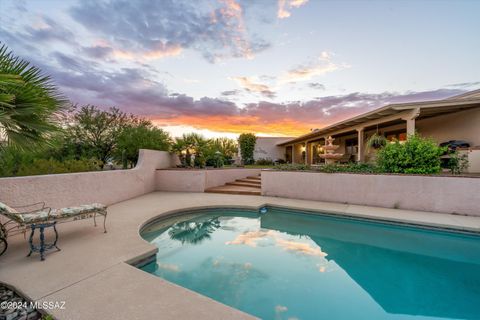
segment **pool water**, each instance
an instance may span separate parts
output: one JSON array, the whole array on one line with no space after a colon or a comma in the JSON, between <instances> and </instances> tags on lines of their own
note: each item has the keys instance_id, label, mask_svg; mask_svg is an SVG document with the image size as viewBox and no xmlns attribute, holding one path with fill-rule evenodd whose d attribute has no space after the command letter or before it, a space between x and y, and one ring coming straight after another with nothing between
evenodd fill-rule
<instances>
[{"instance_id":1,"label":"pool water","mask_svg":"<svg viewBox=\"0 0 480 320\"><path fill-rule=\"evenodd\" d=\"M287 320L326 319L480 319L480 236L459 234L322 215L302 214L301 212L277 208L269 208L265 214L247 210L223 209L196 212L162 221L143 229L142 236L159 248L156 261L145 266L143 270L263 319Z\"/></svg>"}]
</instances>

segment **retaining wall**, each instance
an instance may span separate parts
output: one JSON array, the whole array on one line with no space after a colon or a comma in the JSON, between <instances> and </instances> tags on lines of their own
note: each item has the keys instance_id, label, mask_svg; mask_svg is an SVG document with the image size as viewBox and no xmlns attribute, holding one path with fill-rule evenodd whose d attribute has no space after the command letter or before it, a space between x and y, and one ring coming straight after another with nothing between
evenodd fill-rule
<instances>
[{"instance_id":1,"label":"retaining wall","mask_svg":"<svg viewBox=\"0 0 480 320\"><path fill-rule=\"evenodd\" d=\"M379 175L306 172L287 172L262 170L262 195L291 198L343 203L390 208L471 215L480 216L480 178L470 177L445 177L402 175Z\"/></svg>"},{"instance_id":2,"label":"retaining wall","mask_svg":"<svg viewBox=\"0 0 480 320\"><path fill-rule=\"evenodd\" d=\"M227 182L229 182L249 176L254 176L260 174L261 170L259 169L229 168L227 169L188 170L178 170L174 169L170 170L157 170L156 175L156 183L158 191L196 192L203 192L207 189L212 187L224 185Z\"/></svg>"},{"instance_id":3,"label":"retaining wall","mask_svg":"<svg viewBox=\"0 0 480 320\"><path fill-rule=\"evenodd\" d=\"M148 150L140 150L139 160L135 168L128 170L117 170L75 173L18 177L0 178L0 201L12 206L17 206L44 201L49 206L55 208L98 202L108 205L154 191L156 187L155 173L156 169L172 167L172 156L168 152Z\"/></svg>"}]
</instances>

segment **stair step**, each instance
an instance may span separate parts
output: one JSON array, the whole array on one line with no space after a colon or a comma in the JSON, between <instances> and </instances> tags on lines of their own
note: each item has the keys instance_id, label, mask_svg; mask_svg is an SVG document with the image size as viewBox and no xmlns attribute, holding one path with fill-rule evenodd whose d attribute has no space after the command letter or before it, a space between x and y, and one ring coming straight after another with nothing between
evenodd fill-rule
<instances>
[{"instance_id":1,"label":"stair step","mask_svg":"<svg viewBox=\"0 0 480 320\"><path fill-rule=\"evenodd\" d=\"M257 188L248 187L236 186L231 186L225 185L227 186L216 187L210 188L204 191L207 193L214 193L229 194L250 195L261 195L261 191Z\"/></svg>"},{"instance_id":2,"label":"stair step","mask_svg":"<svg viewBox=\"0 0 480 320\"><path fill-rule=\"evenodd\" d=\"M248 176L247 179L261 180L261 176Z\"/></svg>"},{"instance_id":3,"label":"stair step","mask_svg":"<svg viewBox=\"0 0 480 320\"><path fill-rule=\"evenodd\" d=\"M240 182L234 181L236 182L230 182L226 183L226 185L239 186L243 186L257 188L261 189L261 184L252 183L244 182Z\"/></svg>"},{"instance_id":4,"label":"stair step","mask_svg":"<svg viewBox=\"0 0 480 320\"><path fill-rule=\"evenodd\" d=\"M247 179L238 179L234 182L242 182L254 184L261 185L261 181L259 180L250 179L246 178Z\"/></svg>"}]
</instances>

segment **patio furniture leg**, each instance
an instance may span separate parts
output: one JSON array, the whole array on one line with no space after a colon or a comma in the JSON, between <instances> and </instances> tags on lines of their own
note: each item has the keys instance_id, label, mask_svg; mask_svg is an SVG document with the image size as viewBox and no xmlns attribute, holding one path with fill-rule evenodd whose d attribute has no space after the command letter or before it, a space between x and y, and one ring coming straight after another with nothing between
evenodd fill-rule
<instances>
[{"instance_id":1,"label":"patio furniture leg","mask_svg":"<svg viewBox=\"0 0 480 320\"><path fill-rule=\"evenodd\" d=\"M0 256L7 250L8 246L7 237L7 233L6 229L3 224L0 223Z\"/></svg>"},{"instance_id":2,"label":"patio furniture leg","mask_svg":"<svg viewBox=\"0 0 480 320\"><path fill-rule=\"evenodd\" d=\"M93 217L94 221L94 226L96 227L97 226L96 219L96 212L95 212Z\"/></svg>"},{"instance_id":3,"label":"patio furniture leg","mask_svg":"<svg viewBox=\"0 0 480 320\"><path fill-rule=\"evenodd\" d=\"M40 251L41 260L43 261L45 260L44 256L45 248L44 226L42 224L40 227Z\"/></svg>"},{"instance_id":4,"label":"patio furniture leg","mask_svg":"<svg viewBox=\"0 0 480 320\"><path fill-rule=\"evenodd\" d=\"M58 240L58 233L56 227L56 221L53 226L54 231L55 235L55 239L53 245L58 251L61 251L61 249L56 245Z\"/></svg>"},{"instance_id":5,"label":"patio furniture leg","mask_svg":"<svg viewBox=\"0 0 480 320\"><path fill-rule=\"evenodd\" d=\"M106 222L107 212L105 212L104 216L104 220L103 224L104 228L104 233L107 233L106 226Z\"/></svg>"},{"instance_id":6,"label":"patio furniture leg","mask_svg":"<svg viewBox=\"0 0 480 320\"><path fill-rule=\"evenodd\" d=\"M31 231L29 239L30 251L27 256L28 257L30 257L33 251L34 251L33 238L35 229L35 225L32 224L31 227Z\"/></svg>"},{"instance_id":7,"label":"patio furniture leg","mask_svg":"<svg viewBox=\"0 0 480 320\"><path fill-rule=\"evenodd\" d=\"M8 247L8 243L5 238L0 238L0 257L5 251L6 253L6 251Z\"/></svg>"}]
</instances>

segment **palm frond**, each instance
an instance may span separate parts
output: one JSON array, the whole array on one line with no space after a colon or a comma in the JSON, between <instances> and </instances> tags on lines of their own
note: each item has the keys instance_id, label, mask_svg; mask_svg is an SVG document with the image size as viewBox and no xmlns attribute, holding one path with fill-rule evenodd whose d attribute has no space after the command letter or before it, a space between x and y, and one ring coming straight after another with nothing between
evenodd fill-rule
<instances>
[{"instance_id":1,"label":"palm frond","mask_svg":"<svg viewBox=\"0 0 480 320\"><path fill-rule=\"evenodd\" d=\"M43 142L49 138L53 132L59 129L56 115L64 109L68 102L58 91L51 78L47 75L43 74L39 68L32 66L29 62L17 57L8 49L6 45L1 45L0 50L0 123L1 133L8 140L9 144L13 144L25 148L32 147L34 143Z\"/></svg>"}]
</instances>

